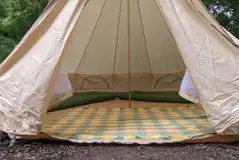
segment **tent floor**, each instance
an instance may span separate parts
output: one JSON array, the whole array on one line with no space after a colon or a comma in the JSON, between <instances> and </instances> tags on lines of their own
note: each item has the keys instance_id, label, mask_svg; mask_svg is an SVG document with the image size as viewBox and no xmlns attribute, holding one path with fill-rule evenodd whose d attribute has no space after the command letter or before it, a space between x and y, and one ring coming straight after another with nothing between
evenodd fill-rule
<instances>
[{"instance_id":1,"label":"tent floor","mask_svg":"<svg viewBox=\"0 0 239 160\"><path fill-rule=\"evenodd\" d=\"M128 144L134 143L143 144L155 143L192 142L229 142L239 140L239 136L223 136L215 135L202 108L191 104L156 103L144 102L132 102L132 108L128 108L128 101L116 100L77 107L48 113L44 122L42 132L39 136L18 137L25 139L44 139L67 140L79 143L112 143L110 142Z\"/></svg>"}]
</instances>

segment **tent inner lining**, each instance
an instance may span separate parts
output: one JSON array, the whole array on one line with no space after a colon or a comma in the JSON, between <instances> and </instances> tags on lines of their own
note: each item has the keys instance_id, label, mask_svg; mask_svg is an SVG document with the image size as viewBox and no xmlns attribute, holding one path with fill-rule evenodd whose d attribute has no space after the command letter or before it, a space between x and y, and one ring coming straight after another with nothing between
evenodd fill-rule
<instances>
[{"instance_id":1,"label":"tent inner lining","mask_svg":"<svg viewBox=\"0 0 239 160\"><path fill-rule=\"evenodd\" d=\"M131 102L131 92L136 91L147 92L170 91L178 92L185 69L181 55L176 42L171 32L164 14L161 10L159 4L154 0L145 1L141 0L89 0L85 6L81 14L78 18L73 29L68 43L69 47L65 51L65 57L63 64L62 72L68 74L73 88L73 92L113 92L117 93L122 92L129 92L129 102Z\"/></svg>"}]
</instances>

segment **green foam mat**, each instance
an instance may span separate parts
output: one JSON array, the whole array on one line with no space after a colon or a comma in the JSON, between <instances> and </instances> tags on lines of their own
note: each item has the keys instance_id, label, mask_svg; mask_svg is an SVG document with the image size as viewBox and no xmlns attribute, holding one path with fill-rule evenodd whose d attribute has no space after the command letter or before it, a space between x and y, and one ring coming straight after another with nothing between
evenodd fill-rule
<instances>
[{"instance_id":1,"label":"green foam mat","mask_svg":"<svg viewBox=\"0 0 239 160\"><path fill-rule=\"evenodd\" d=\"M190 102L183 98L176 92L168 92L164 91L160 92L144 92L134 91L136 92L131 92L131 100L140 101L158 102L162 102L179 103L190 103ZM119 93L118 96L120 99L125 100L129 99L129 93Z\"/></svg>"},{"instance_id":2,"label":"green foam mat","mask_svg":"<svg viewBox=\"0 0 239 160\"><path fill-rule=\"evenodd\" d=\"M73 96L54 106L49 110L47 111L50 112L65 109L74 107L83 105L95 103L100 102L116 99L117 98L117 94L113 93L97 92L90 92L86 93L77 93L73 95Z\"/></svg>"},{"instance_id":3,"label":"green foam mat","mask_svg":"<svg viewBox=\"0 0 239 160\"><path fill-rule=\"evenodd\" d=\"M129 93L117 93L99 92L89 92L85 93L77 93L73 95L73 96L54 106L50 109L49 108L49 112L65 109L74 107L84 105L101 102L112 100L118 98L122 100L128 100L129 98ZM131 100L138 101L158 102L162 102L179 103L188 103L190 102L186 100L179 96L177 92L131 92Z\"/></svg>"}]
</instances>

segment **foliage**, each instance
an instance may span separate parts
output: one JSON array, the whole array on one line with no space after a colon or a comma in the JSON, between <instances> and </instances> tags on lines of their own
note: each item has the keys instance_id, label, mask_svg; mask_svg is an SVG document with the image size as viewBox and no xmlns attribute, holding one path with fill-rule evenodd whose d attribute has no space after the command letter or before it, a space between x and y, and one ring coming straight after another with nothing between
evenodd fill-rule
<instances>
[{"instance_id":1,"label":"foliage","mask_svg":"<svg viewBox=\"0 0 239 160\"><path fill-rule=\"evenodd\" d=\"M217 19L221 24L223 26L237 37L239 38L239 0L203 0L204 3L207 7Z\"/></svg>"},{"instance_id":2,"label":"foliage","mask_svg":"<svg viewBox=\"0 0 239 160\"><path fill-rule=\"evenodd\" d=\"M15 42L17 41L12 40L12 39L1 36L0 37L0 62L2 62L9 54L13 49L17 43Z\"/></svg>"},{"instance_id":3,"label":"foliage","mask_svg":"<svg viewBox=\"0 0 239 160\"><path fill-rule=\"evenodd\" d=\"M9 55L9 53L13 50L14 46L18 43L34 22L43 10L48 1L49 0L0 0L0 62Z\"/></svg>"},{"instance_id":4,"label":"foliage","mask_svg":"<svg viewBox=\"0 0 239 160\"><path fill-rule=\"evenodd\" d=\"M47 2L47 0L40 0L42 1L36 0L1 0L0 6L2 14L0 20L0 34L1 34L6 37L19 41L37 18L44 8Z\"/></svg>"}]
</instances>

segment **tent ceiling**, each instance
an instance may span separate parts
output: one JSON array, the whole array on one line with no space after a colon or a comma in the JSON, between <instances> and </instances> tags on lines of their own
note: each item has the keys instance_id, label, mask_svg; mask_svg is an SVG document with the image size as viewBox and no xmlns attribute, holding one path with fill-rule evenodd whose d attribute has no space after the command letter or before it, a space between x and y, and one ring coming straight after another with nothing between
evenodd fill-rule
<instances>
[{"instance_id":1,"label":"tent ceiling","mask_svg":"<svg viewBox=\"0 0 239 160\"><path fill-rule=\"evenodd\" d=\"M185 69L181 56L174 40L167 26L162 14L156 4L155 0L131 0L129 5L127 0L90 0L85 7L76 24L72 33L72 37L69 41L70 45L66 51L66 56L63 63L63 70L68 73L91 74L101 75L102 74L127 74L130 67L130 73L151 73L155 74L162 73L173 73L186 70ZM128 41L128 35L130 34L130 44ZM129 43L130 45L130 54L128 51ZM130 32L128 28L130 22ZM129 61L129 55L130 57L130 64Z\"/></svg>"}]
</instances>

